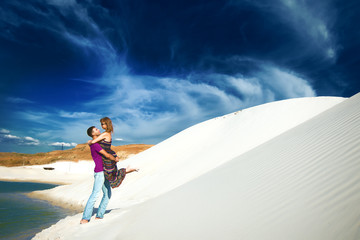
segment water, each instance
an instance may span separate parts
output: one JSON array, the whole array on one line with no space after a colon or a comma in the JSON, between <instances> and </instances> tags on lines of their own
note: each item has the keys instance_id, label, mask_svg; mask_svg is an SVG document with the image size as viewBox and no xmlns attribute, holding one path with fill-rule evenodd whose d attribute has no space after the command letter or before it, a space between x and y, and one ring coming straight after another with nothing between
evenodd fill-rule
<instances>
[{"instance_id":1,"label":"water","mask_svg":"<svg viewBox=\"0 0 360 240\"><path fill-rule=\"evenodd\" d=\"M18 240L31 239L35 234L43 229L48 227L67 216L75 214L75 212L73 211L54 206L45 201L27 197L24 193L38 190L42 190L52 188L58 185L37 183L21 182L8 182L0 181L0 239L14 239Z\"/></svg>"}]
</instances>

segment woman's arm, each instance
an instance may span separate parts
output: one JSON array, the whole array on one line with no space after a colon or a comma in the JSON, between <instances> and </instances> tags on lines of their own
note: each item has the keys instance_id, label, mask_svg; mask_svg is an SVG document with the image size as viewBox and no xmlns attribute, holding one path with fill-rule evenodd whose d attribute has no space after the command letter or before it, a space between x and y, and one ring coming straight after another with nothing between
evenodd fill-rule
<instances>
[{"instance_id":1,"label":"woman's arm","mask_svg":"<svg viewBox=\"0 0 360 240\"><path fill-rule=\"evenodd\" d=\"M96 138L92 140L89 140L88 143L90 145L100 141L106 138L107 136L108 138L109 133L105 132L101 134Z\"/></svg>"}]
</instances>

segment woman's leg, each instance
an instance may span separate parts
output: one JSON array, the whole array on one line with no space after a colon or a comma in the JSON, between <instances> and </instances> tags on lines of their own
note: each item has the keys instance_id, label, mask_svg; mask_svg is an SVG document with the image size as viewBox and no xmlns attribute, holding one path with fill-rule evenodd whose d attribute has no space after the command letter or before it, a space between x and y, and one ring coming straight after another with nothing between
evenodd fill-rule
<instances>
[{"instance_id":1,"label":"woman's leg","mask_svg":"<svg viewBox=\"0 0 360 240\"><path fill-rule=\"evenodd\" d=\"M136 168L130 168L132 167L128 166L126 168L126 173L137 172L140 170Z\"/></svg>"},{"instance_id":2,"label":"woman's leg","mask_svg":"<svg viewBox=\"0 0 360 240\"><path fill-rule=\"evenodd\" d=\"M85 207L83 215L82 220L86 220L86 221L82 221L82 223L86 223L84 222L89 221L92 215L94 205L96 201L98 193L99 193L104 183L104 176L103 172L96 172L98 173L94 173L94 183L92 192L89 198Z\"/></svg>"}]
</instances>

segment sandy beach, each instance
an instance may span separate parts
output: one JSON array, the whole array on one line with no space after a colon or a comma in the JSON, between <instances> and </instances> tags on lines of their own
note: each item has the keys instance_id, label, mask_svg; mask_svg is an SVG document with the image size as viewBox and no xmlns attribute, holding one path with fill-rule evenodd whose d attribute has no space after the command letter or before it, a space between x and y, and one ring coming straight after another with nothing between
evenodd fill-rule
<instances>
[{"instance_id":1,"label":"sandy beach","mask_svg":"<svg viewBox=\"0 0 360 240\"><path fill-rule=\"evenodd\" d=\"M360 239L360 174L360 93L348 99L333 97L300 98L270 103L239 111L194 125L151 148L119 163L118 167L132 166L141 169L136 173L129 174L119 188L114 189L104 220L92 220L87 225L80 225L81 214L66 218L37 234L33 239L95 239L105 236L109 239L224 239ZM56 169L52 171L45 171L42 166L0 168L0 177L4 180L35 181L66 184L52 189L34 192L35 196L62 206L83 209L91 191L93 180L92 173L94 165L90 160L70 163L65 162L46 165Z\"/></svg>"}]
</instances>

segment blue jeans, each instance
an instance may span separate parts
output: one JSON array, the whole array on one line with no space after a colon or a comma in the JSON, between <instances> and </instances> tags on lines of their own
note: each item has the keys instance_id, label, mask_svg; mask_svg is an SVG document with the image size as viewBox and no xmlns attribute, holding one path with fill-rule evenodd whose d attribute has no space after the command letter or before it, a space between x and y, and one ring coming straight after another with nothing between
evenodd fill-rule
<instances>
[{"instance_id":1,"label":"blue jeans","mask_svg":"<svg viewBox=\"0 0 360 240\"><path fill-rule=\"evenodd\" d=\"M102 172L95 172L94 175L94 183L92 192L86 204L82 219L89 220L90 220L91 217L93 212L93 208L100 190L102 188L103 196L99 206L96 217L99 218L103 218L106 208L110 198L111 198L111 190L109 181L104 177L104 173Z\"/></svg>"}]
</instances>

